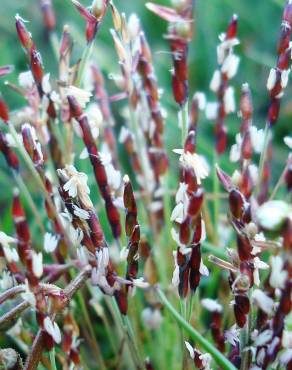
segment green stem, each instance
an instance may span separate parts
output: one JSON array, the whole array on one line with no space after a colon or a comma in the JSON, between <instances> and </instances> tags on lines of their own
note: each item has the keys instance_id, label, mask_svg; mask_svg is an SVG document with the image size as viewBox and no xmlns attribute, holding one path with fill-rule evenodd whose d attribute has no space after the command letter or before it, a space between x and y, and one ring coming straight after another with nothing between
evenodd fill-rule
<instances>
[{"instance_id":1,"label":"green stem","mask_svg":"<svg viewBox=\"0 0 292 370\"><path fill-rule=\"evenodd\" d=\"M216 172L215 165L218 164L219 166L219 158L217 153L215 149L214 153L213 168L213 190L215 198L214 199L214 229L215 239L217 242L218 238L218 224L219 220L220 204L219 191L220 187L219 184L219 180Z\"/></svg>"},{"instance_id":2,"label":"green stem","mask_svg":"<svg viewBox=\"0 0 292 370\"><path fill-rule=\"evenodd\" d=\"M102 357L100 348L97 342L93 328L89 315L83 296L81 291L80 290L77 292L77 296L86 325L90 334L92 344L94 348L95 354L101 370L106 370L106 367Z\"/></svg>"},{"instance_id":3,"label":"green stem","mask_svg":"<svg viewBox=\"0 0 292 370\"><path fill-rule=\"evenodd\" d=\"M279 189L282 184L283 184L285 176L286 171L291 162L288 158L288 163L286 165L273 190L271 195L270 196L269 200L273 200Z\"/></svg>"},{"instance_id":4,"label":"green stem","mask_svg":"<svg viewBox=\"0 0 292 370\"><path fill-rule=\"evenodd\" d=\"M205 240L202 244L202 248L203 252L211 252L213 254L217 257L222 259L226 259L227 256L224 250L222 250L222 248L214 246L214 245L206 241Z\"/></svg>"},{"instance_id":5,"label":"green stem","mask_svg":"<svg viewBox=\"0 0 292 370\"><path fill-rule=\"evenodd\" d=\"M186 321L182 317L176 310L169 301L163 292L157 287L157 293L160 299L166 308L181 326L189 335L192 339L198 343L202 348L204 350L210 354L213 358L217 365L219 365L222 369L231 370L236 370L236 367L215 347L204 337Z\"/></svg>"},{"instance_id":6,"label":"green stem","mask_svg":"<svg viewBox=\"0 0 292 370\"><path fill-rule=\"evenodd\" d=\"M263 149L261 153L259 165L258 180L257 186L256 189L256 194L259 194L263 174L264 166L265 163L268 150L269 138L269 132L270 132L268 123L267 122L265 126L264 137L264 142Z\"/></svg>"},{"instance_id":7,"label":"green stem","mask_svg":"<svg viewBox=\"0 0 292 370\"><path fill-rule=\"evenodd\" d=\"M45 231L42 221L42 217L32 198L30 193L27 187L19 173L13 171L14 178L20 191L26 199L34 215L37 224L43 235Z\"/></svg>"},{"instance_id":8,"label":"green stem","mask_svg":"<svg viewBox=\"0 0 292 370\"><path fill-rule=\"evenodd\" d=\"M53 347L49 353L50 360L51 364L51 370L57 370L56 362L55 357L55 347Z\"/></svg>"},{"instance_id":9,"label":"green stem","mask_svg":"<svg viewBox=\"0 0 292 370\"><path fill-rule=\"evenodd\" d=\"M125 334L125 336L131 355L136 367L136 369L142 370L144 367L143 362L140 355L137 347L135 343L134 338L131 333L132 331L131 326L129 320L121 315L119 308L115 299L114 297L112 300L112 304L115 314L115 315L119 321L122 328Z\"/></svg>"},{"instance_id":10,"label":"green stem","mask_svg":"<svg viewBox=\"0 0 292 370\"><path fill-rule=\"evenodd\" d=\"M49 36L50 41L52 49L54 53L54 55L57 61L59 61L59 43L58 38L56 32L51 32Z\"/></svg>"},{"instance_id":11,"label":"green stem","mask_svg":"<svg viewBox=\"0 0 292 370\"><path fill-rule=\"evenodd\" d=\"M81 60L78 72L77 78L75 84L76 86L81 87L83 80L84 74L88 61L90 58L91 57L94 45L94 43L92 40L91 42L87 44L86 48L84 50Z\"/></svg>"}]
</instances>

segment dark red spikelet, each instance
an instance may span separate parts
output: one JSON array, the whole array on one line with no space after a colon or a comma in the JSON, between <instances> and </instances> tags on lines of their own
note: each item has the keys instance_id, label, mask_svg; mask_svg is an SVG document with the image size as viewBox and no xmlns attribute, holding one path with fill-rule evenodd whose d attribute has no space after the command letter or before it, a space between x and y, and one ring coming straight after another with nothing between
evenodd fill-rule
<instances>
[{"instance_id":1,"label":"dark red spikelet","mask_svg":"<svg viewBox=\"0 0 292 370\"><path fill-rule=\"evenodd\" d=\"M41 57L38 51L34 49L31 49L30 54L30 63L31 71L35 81L38 86L41 86L42 80L44 73Z\"/></svg>"},{"instance_id":2,"label":"dark red spikelet","mask_svg":"<svg viewBox=\"0 0 292 370\"><path fill-rule=\"evenodd\" d=\"M30 232L25 213L20 200L18 192L15 192L13 197L12 212L13 220L15 225L18 241L18 252L21 259L24 264L28 265L30 257L29 258L30 242Z\"/></svg>"},{"instance_id":3,"label":"dark red spikelet","mask_svg":"<svg viewBox=\"0 0 292 370\"><path fill-rule=\"evenodd\" d=\"M197 191L191 194L189 200L188 211L187 211L189 216L193 218L194 218L200 213L203 202L204 196L204 191L202 187L199 187Z\"/></svg>"},{"instance_id":4,"label":"dark red spikelet","mask_svg":"<svg viewBox=\"0 0 292 370\"><path fill-rule=\"evenodd\" d=\"M0 98L0 117L6 124L9 120L9 111L8 107L2 98Z\"/></svg>"},{"instance_id":5,"label":"dark red spikelet","mask_svg":"<svg viewBox=\"0 0 292 370\"><path fill-rule=\"evenodd\" d=\"M195 245L197 246L193 246L190 259L189 266L190 271L189 274L189 282L190 288L194 293L200 282L200 270L199 272L201 261L201 256L200 245Z\"/></svg>"},{"instance_id":6,"label":"dark red spikelet","mask_svg":"<svg viewBox=\"0 0 292 370\"><path fill-rule=\"evenodd\" d=\"M188 90L187 83L184 81L179 80L177 76L174 74L173 73L172 80L172 87L175 100L180 106L183 106L185 103L187 99L188 94Z\"/></svg>"},{"instance_id":7,"label":"dark red spikelet","mask_svg":"<svg viewBox=\"0 0 292 370\"><path fill-rule=\"evenodd\" d=\"M17 155L9 146L6 138L4 133L1 130L0 133L0 151L2 152L9 167L14 170L17 171L19 170L19 161Z\"/></svg>"},{"instance_id":8,"label":"dark red spikelet","mask_svg":"<svg viewBox=\"0 0 292 370\"><path fill-rule=\"evenodd\" d=\"M186 152L195 153L196 149L196 136L195 131L190 131L187 136L186 141L185 139L184 150Z\"/></svg>"},{"instance_id":9,"label":"dark red spikelet","mask_svg":"<svg viewBox=\"0 0 292 370\"><path fill-rule=\"evenodd\" d=\"M246 236L238 234L237 236L237 240L238 254L241 261L247 261L252 258L251 257L252 246L249 240Z\"/></svg>"},{"instance_id":10,"label":"dark red spikelet","mask_svg":"<svg viewBox=\"0 0 292 370\"><path fill-rule=\"evenodd\" d=\"M235 297L234 312L236 320L237 325L241 328L245 325L250 308L250 305L248 297L245 295L236 294Z\"/></svg>"},{"instance_id":11,"label":"dark red spikelet","mask_svg":"<svg viewBox=\"0 0 292 370\"><path fill-rule=\"evenodd\" d=\"M16 21L16 27L18 35L18 37L22 46L28 51L35 47L30 33L27 29L24 23L24 20L18 15L15 17Z\"/></svg>"},{"instance_id":12,"label":"dark red spikelet","mask_svg":"<svg viewBox=\"0 0 292 370\"><path fill-rule=\"evenodd\" d=\"M285 173L285 181L288 191L291 191L292 189L292 162L288 167Z\"/></svg>"},{"instance_id":13,"label":"dark red spikelet","mask_svg":"<svg viewBox=\"0 0 292 370\"><path fill-rule=\"evenodd\" d=\"M116 290L114 294L116 300L119 308L122 315L127 315L128 303L127 299L127 295L123 288L120 290Z\"/></svg>"},{"instance_id":14,"label":"dark red spikelet","mask_svg":"<svg viewBox=\"0 0 292 370\"><path fill-rule=\"evenodd\" d=\"M226 34L226 39L231 39L236 37L237 35L237 31L238 19L237 15L233 15L233 16L228 26Z\"/></svg>"},{"instance_id":15,"label":"dark red spikelet","mask_svg":"<svg viewBox=\"0 0 292 370\"><path fill-rule=\"evenodd\" d=\"M242 216L243 211L244 199L242 195L239 190L235 189L232 189L229 194L229 204L230 210L234 218L240 219Z\"/></svg>"},{"instance_id":16,"label":"dark red spikelet","mask_svg":"<svg viewBox=\"0 0 292 370\"><path fill-rule=\"evenodd\" d=\"M275 124L277 121L279 116L280 106L280 99L275 98L273 99L272 99L269 107L268 116L268 121L271 126Z\"/></svg>"}]
</instances>

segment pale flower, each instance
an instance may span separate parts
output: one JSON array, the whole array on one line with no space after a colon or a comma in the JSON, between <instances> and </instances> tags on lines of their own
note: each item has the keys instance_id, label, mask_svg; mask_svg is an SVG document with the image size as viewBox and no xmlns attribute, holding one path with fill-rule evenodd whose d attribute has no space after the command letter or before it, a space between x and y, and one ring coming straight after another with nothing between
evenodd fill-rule
<instances>
[{"instance_id":1,"label":"pale flower","mask_svg":"<svg viewBox=\"0 0 292 370\"><path fill-rule=\"evenodd\" d=\"M184 218L185 214L185 208L183 203L181 202L179 202L175 207L172 212L170 220L173 221L177 222L177 223L181 224Z\"/></svg>"},{"instance_id":2,"label":"pale flower","mask_svg":"<svg viewBox=\"0 0 292 370\"><path fill-rule=\"evenodd\" d=\"M194 359L195 355L194 349L189 342L185 341L185 344L188 351L190 355L191 359Z\"/></svg>"},{"instance_id":3,"label":"pale flower","mask_svg":"<svg viewBox=\"0 0 292 370\"><path fill-rule=\"evenodd\" d=\"M262 261L257 257L255 257L253 261L254 263L254 269L253 276L255 285L259 286L260 284L259 273L259 269L269 269L269 265Z\"/></svg>"},{"instance_id":4,"label":"pale flower","mask_svg":"<svg viewBox=\"0 0 292 370\"><path fill-rule=\"evenodd\" d=\"M36 303L35 295L33 293L30 289L28 284L28 280L26 278L25 283L25 292L21 293L21 297L26 301L32 306L35 307Z\"/></svg>"},{"instance_id":5,"label":"pale flower","mask_svg":"<svg viewBox=\"0 0 292 370\"><path fill-rule=\"evenodd\" d=\"M111 189L115 191L120 187L122 179L120 171L116 170L113 165L112 162L112 157L108 149L106 147L104 151L104 152L99 153L101 160L106 172L108 183Z\"/></svg>"},{"instance_id":6,"label":"pale flower","mask_svg":"<svg viewBox=\"0 0 292 370\"><path fill-rule=\"evenodd\" d=\"M37 253L34 250L32 253L32 268L34 275L38 278L40 278L42 276L43 272L43 256L41 252Z\"/></svg>"},{"instance_id":7,"label":"pale flower","mask_svg":"<svg viewBox=\"0 0 292 370\"><path fill-rule=\"evenodd\" d=\"M255 126L251 126L250 128L250 132L252 145L253 148L256 153L260 153L263 151L265 138L265 134L263 129L259 129L259 131Z\"/></svg>"},{"instance_id":8,"label":"pale flower","mask_svg":"<svg viewBox=\"0 0 292 370\"><path fill-rule=\"evenodd\" d=\"M252 297L253 301L255 304L257 306L268 315L272 314L274 305L274 303L273 299L266 295L263 291L259 289L255 289L252 294Z\"/></svg>"},{"instance_id":9,"label":"pale flower","mask_svg":"<svg viewBox=\"0 0 292 370\"><path fill-rule=\"evenodd\" d=\"M284 348L288 348L292 349L292 331L285 330L283 331L282 340L282 344Z\"/></svg>"},{"instance_id":10,"label":"pale flower","mask_svg":"<svg viewBox=\"0 0 292 370\"><path fill-rule=\"evenodd\" d=\"M179 189L177 190L176 197L175 199L176 203L182 202L184 203L187 198L187 193L186 193L188 186L186 183L183 182L179 184Z\"/></svg>"},{"instance_id":11,"label":"pale flower","mask_svg":"<svg viewBox=\"0 0 292 370\"><path fill-rule=\"evenodd\" d=\"M49 79L50 81L50 74L48 73L46 74L45 74L42 80L42 89L45 94L49 94L51 91L51 85Z\"/></svg>"},{"instance_id":12,"label":"pale flower","mask_svg":"<svg viewBox=\"0 0 292 370\"><path fill-rule=\"evenodd\" d=\"M234 77L236 75L238 68L240 60L241 59L237 56L233 54L229 54L225 59L222 66L222 72L227 75L228 79L230 79Z\"/></svg>"},{"instance_id":13,"label":"pale flower","mask_svg":"<svg viewBox=\"0 0 292 370\"><path fill-rule=\"evenodd\" d=\"M292 138L291 136L288 136L284 137L284 142L289 148L290 149L292 150Z\"/></svg>"},{"instance_id":14,"label":"pale flower","mask_svg":"<svg viewBox=\"0 0 292 370\"><path fill-rule=\"evenodd\" d=\"M86 248L81 245L82 246L77 247L76 252L78 261L80 262L82 266L86 266L88 264L89 260L88 252Z\"/></svg>"},{"instance_id":15,"label":"pale flower","mask_svg":"<svg viewBox=\"0 0 292 370\"><path fill-rule=\"evenodd\" d=\"M193 169L194 172L196 177L197 182L200 186L201 180L206 178L209 174L209 168L206 161L204 157L201 156L196 153L184 152L184 150L182 149L175 149L172 151L180 155L179 161L180 159L180 161L185 167Z\"/></svg>"},{"instance_id":16,"label":"pale flower","mask_svg":"<svg viewBox=\"0 0 292 370\"><path fill-rule=\"evenodd\" d=\"M31 71L27 71L19 74L18 78L18 82L21 87L25 89L31 89L33 87L34 83L34 79L32 75Z\"/></svg>"},{"instance_id":17,"label":"pale flower","mask_svg":"<svg viewBox=\"0 0 292 370\"><path fill-rule=\"evenodd\" d=\"M129 35L131 40L135 40L136 39L138 34L140 30L140 21L136 14L135 13L131 13L128 20L128 27Z\"/></svg>"},{"instance_id":18,"label":"pale flower","mask_svg":"<svg viewBox=\"0 0 292 370\"><path fill-rule=\"evenodd\" d=\"M3 249L4 255L8 263L14 262L18 262L19 260L19 256L17 250L8 246L9 247L3 247Z\"/></svg>"},{"instance_id":19,"label":"pale flower","mask_svg":"<svg viewBox=\"0 0 292 370\"><path fill-rule=\"evenodd\" d=\"M284 265L284 263L281 257L279 256L273 256L270 258L271 264L271 272L269 281L271 286L275 288L279 288L282 289L284 288L288 273L283 269Z\"/></svg>"},{"instance_id":20,"label":"pale flower","mask_svg":"<svg viewBox=\"0 0 292 370\"><path fill-rule=\"evenodd\" d=\"M151 330L155 330L159 328L161 324L162 320L162 317L161 312L159 309L155 308L153 309L149 307L146 307L142 312L141 317L144 324L147 329Z\"/></svg>"},{"instance_id":21,"label":"pale flower","mask_svg":"<svg viewBox=\"0 0 292 370\"><path fill-rule=\"evenodd\" d=\"M44 238L44 249L47 253L51 253L54 252L57 246L59 241L59 237L56 235L51 234L47 232L46 231Z\"/></svg>"},{"instance_id":22,"label":"pale flower","mask_svg":"<svg viewBox=\"0 0 292 370\"><path fill-rule=\"evenodd\" d=\"M199 110L204 110L206 105L206 97L204 93L200 92L196 92L193 97L193 100L196 100L198 105Z\"/></svg>"},{"instance_id":23,"label":"pale flower","mask_svg":"<svg viewBox=\"0 0 292 370\"><path fill-rule=\"evenodd\" d=\"M270 71L269 76L267 82L267 88L268 90L272 90L275 86L277 78L277 74L276 69L272 68Z\"/></svg>"},{"instance_id":24,"label":"pale flower","mask_svg":"<svg viewBox=\"0 0 292 370\"><path fill-rule=\"evenodd\" d=\"M52 322L52 320L48 316L44 319L44 323L43 321L44 328L47 333L52 336L53 339L58 345L61 341L61 333L59 328L56 322Z\"/></svg>"},{"instance_id":25,"label":"pale flower","mask_svg":"<svg viewBox=\"0 0 292 370\"><path fill-rule=\"evenodd\" d=\"M221 83L221 74L219 70L215 70L215 71L212 78L209 86L211 91L216 92L218 91Z\"/></svg>"},{"instance_id":26,"label":"pale flower","mask_svg":"<svg viewBox=\"0 0 292 370\"><path fill-rule=\"evenodd\" d=\"M209 120L213 120L217 118L219 105L218 104L217 102L208 102L206 105L205 114L207 119Z\"/></svg>"},{"instance_id":27,"label":"pale flower","mask_svg":"<svg viewBox=\"0 0 292 370\"><path fill-rule=\"evenodd\" d=\"M74 208L73 212L75 216L81 219L82 219L86 220L90 218L90 216L89 212L75 205L73 205L73 210Z\"/></svg>"},{"instance_id":28,"label":"pale flower","mask_svg":"<svg viewBox=\"0 0 292 370\"><path fill-rule=\"evenodd\" d=\"M233 87L229 86L226 90L224 94L223 101L226 114L232 113L235 112L236 107L235 104L234 91Z\"/></svg>"},{"instance_id":29,"label":"pale flower","mask_svg":"<svg viewBox=\"0 0 292 370\"><path fill-rule=\"evenodd\" d=\"M109 252L108 247L104 247L100 249L96 252L97 264L97 266L98 270L103 271L106 269L109 263Z\"/></svg>"},{"instance_id":30,"label":"pale flower","mask_svg":"<svg viewBox=\"0 0 292 370\"><path fill-rule=\"evenodd\" d=\"M273 331L268 329L262 332L258 335L256 336L254 340L254 344L257 346L262 346L266 344L272 339L273 335Z\"/></svg>"},{"instance_id":31,"label":"pale flower","mask_svg":"<svg viewBox=\"0 0 292 370\"><path fill-rule=\"evenodd\" d=\"M206 299L202 299L201 302L202 306L208 310L208 311L213 312L222 312L222 305L217 302L218 301L208 298L204 298Z\"/></svg>"},{"instance_id":32,"label":"pale flower","mask_svg":"<svg viewBox=\"0 0 292 370\"><path fill-rule=\"evenodd\" d=\"M283 70L281 73L281 86L283 89L286 88L289 80L290 69L286 70Z\"/></svg>"},{"instance_id":33,"label":"pale flower","mask_svg":"<svg viewBox=\"0 0 292 370\"><path fill-rule=\"evenodd\" d=\"M134 286L139 287L137 288L145 289L149 288L150 284L143 279L145 278L136 278L138 279L133 279L132 281Z\"/></svg>"},{"instance_id":34,"label":"pale flower","mask_svg":"<svg viewBox=\"0 0 292 370\"><path fill-rule=\"evenodd\" d=\"M271 231L278 231L291 211L291 207L283 201L277 200L273 200L265 203L259 207L256 213L256 217L259 224L262 228Z\"/></svg>"},{"instance_id":35,"label":"pale flower","mask_svg":"<svg viewBox=\"0 0 292 370\"><path fill-rule=\"evenodd\" d=\"M8 271L4 270L2 273L2 279L0 281L0 288L4 290L8 289L12 287L13 287L14 283L14 279L12 274Z\"/></svg>"},{"instance_id":36,"label":"pale flower","mask_svg":"<svg viewBox=\"0 0 292 370\"><path fill-rule=\"evenodd\" d=\"M66 87L65 92L66 96L73 96L77 101L81 108L84 108L88 102L89 102L92 95L90 92L84 90L71 85L67 89Z\"/></svg>"},{"instance_id":37,"label":"pale flower","mask_svg":"<svg viewBox=\"0 0 292 370\"><path fill-rule=\"evenodd\" d=\"M236 346L240 341L239 337L240 331L237 327L235 323L230 329L225 331L224 334L225 341L229 343L233 346Z\"/></svg>"},{"instance_id":38,"label":"pale flower","mask_svg":"<svg viewBox=\"0 0 292 370\"><path fill-rule=\"evenodd\" d=\"M126 261L128 257L129 251L130 250L126 247L123 247L120 252L120 260L122 261Z\"/></svg>"},{"instance_id":39,"label":"pale flower","mask_svg":"<svg viewBox=\"0 0 292 370\"><path fill-rule=\"evenodd\" d=\"M3 247L9 247L11 243L17 243L17 239L13 238L9 236L5 233L1 231L0 232L0 243L2 246Z\"/></svg>"},{"instance_id":40,"label":"pale flower","mask_svg":"<svg viewBox=\"0 0 292 370\"><path fill-rule=\"evenodd\" d=\"M201 259L199 271L202 276L209 276L209 271L207 267L203 262L203 259Z\"/></svg>"},{"instance_id":41,"label":"pale flower","mask_svg":"<svg viewBox=\"0 0 292 370\"><path fill-rule=\"evenodd\" d=\"M73 165L68 165L63 169L58 169L57 171L59 176L62 178L65 183L63 189L68 192L69 196L76 198L78 195L86 207L90 208L92 207L92 203L88 195L91 192L87 184L88 177L85 173L79 172L76 169Z\"/></svg>"}]
</instances>

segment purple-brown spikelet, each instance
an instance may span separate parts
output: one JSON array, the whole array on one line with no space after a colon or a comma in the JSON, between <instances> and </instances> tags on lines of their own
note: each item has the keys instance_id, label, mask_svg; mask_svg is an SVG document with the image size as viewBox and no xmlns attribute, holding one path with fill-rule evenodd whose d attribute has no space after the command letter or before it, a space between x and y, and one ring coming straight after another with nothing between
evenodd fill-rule
<instances>
[{"instance_id":1,"label":"purple-brown spikelet","mask_svg":"<svg viewBox=\"0 0 292 370\"><path fill-rule=\"evenodd\" d=\"M83 133L83 140L89 154L90 160L92 165L94 169L94 173L101 195L105 202L105 205L108 218L113 234L115 238L119 238L121 232L120 217L117 209L113 202L111 194L108 183L107 175L96 145L92 136L87 117L83 113L81 108L76 99L72 96L68 96L68 100L72 116L78 120L81 129Z\"/></svg>"},{"instance_id":2,"label":"purple-brown spikelet","mask_svg":"<svg viewBox=\"0 0 292 370\"><path fill-rule=\"evenodd\" d=\"M18 171L19 169L19 160L17 155L14 150L10 147L4 133L0 129L0 150L3 154L8 165L12 170Z\"/></svg>"},{"instance_id":3,"label":"purple-brown spikelet","mask_svg":"<svg viewBox=\"0 0 292 370\"><path fill-rule=\"evenodd\" d=\"M86 22L86 39L88 43L92 42L94 39L102 21L105 15L108 6L109 0L101 0L103 1L93 0L90 10L83 6L76 0L71 0L75 7L82 17Z\"/></svg>"}]
</instances>

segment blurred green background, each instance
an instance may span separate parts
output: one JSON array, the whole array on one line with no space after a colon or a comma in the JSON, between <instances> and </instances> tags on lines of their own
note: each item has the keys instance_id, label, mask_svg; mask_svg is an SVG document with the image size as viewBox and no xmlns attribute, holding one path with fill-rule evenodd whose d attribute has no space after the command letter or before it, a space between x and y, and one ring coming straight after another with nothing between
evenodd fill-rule
<instances>
[{"instance_id":1,"label":"blurred green background","mask_svg":"<svg viewBox=\"0 0 292 370\"><path fill-rule=\"evenodd\" d=\"M236 13L239 17L239 36L241 43L234 52L241 57L239 72L231 83L235 88L238 102L242 83L248 82L252 91L255 111L254 124L260 128L264 128L269 99L265 84L270 70L276 63L276 47L284 0L196 0L195 35L190 47L189 57L190 67L189 71L190 97L196 91L204 91L209 101L213 101L217 98L209 89L209 83L217 64L216 49L219 33L224 32L232 14ZM0 16L0 65L12 64L16 67L13 73L0 80L0 90L12 111L25 104L24 100L4 85L6 79L16 84L18 74L28 69L26 57L17 38L14 17L17 13L29 21L28 27L42 56L46 71L51 73L52 78L57 77L57 64L47 35L44 29L38 0L2 0ZM163 89L162 104L168 114L165 129L165 140L170 159L171 167L170 185L172 189L177 189L178 157L171 152L173 148L181 147L177 119L178 108L173 99L171 89L171 77L169 71L172 67L168 44L163 38L167 24L148 11L145 6L146 0L114 0L117 8L129 15L133 12L137 13L152 49L154 62L159 85ZM273 166L273 179L275 183L285 164L289 149L283 145L283 137L291 133L292 105L290 100L292 86L288 85L283 101L280 119L274 130L275 140ZM73 60L76 61L81 57L85 44L84 32L85 24L72 4L70 0L53 0L57 18L57 33L60 38L64 24L70 24L75 43ZM97 36L95 44L94 59L106 76L110 73L119 72L118 61L109 30L113 26L109 12ZM13 234L14 230L11 219L11 206L13 179L1 154L0 156L0 230ZM206 120L203 113L200 118L198 141L198 150L206 156L211 164L214 146L213 122ZM234 143L234 135L238 132L240 120L235 113L227 119L229 145ZM37 203L41 205L43 200L22 165L22 174ZM113 103L113 110L117 120L117 133L124 122L118 112L124 103ZM221 161L222 167L230 173L236 166L230 164L227 153ZM90 174L92 170L86 161L78 161L78 169ZM121 158L126 167L123 172L131 171L125 152L120 147ZM119 92L112 82L107 80L107 85L110 95ZM96 187L91 175L90 183L93 193L93 198L98 197ZM35 226L28 207L26 207L33 233ZM169 6L171 0L152 1ZM106 232L107 223L103 214L101 221ZM213 180L207 179L206 186L210 189ZM42 238L38 237L33 243L42 244ZM79 0L85 5L90 5L90 0ZM39 209L44 213L43 206Z\"/></svg>"},{"instance_id":2,"label":"blurred green background","mask_svg":"<svg viewBox=\"0 0 292 370\"><path fill-rule=\"evenodd\" d=\"M209 101L214 101L216 96L208 89L210 80L216 67L216 48L219 33L224 32L233 12L239 15L239 37L242 43L234 50L241 58L239 71L232 83L239 99L241 83L248 82L252 91L255 109L254 124L260 128L264 127L268 103L268 96L266 88L266 82L270 67L274 66L276 61L276 47L284 0L197 0L195 15L195 35L190 47L189 59L190 63L190 97L197 90L206 92ZM39 4L37 0L6 0L1 3L0 24L0 65L11 64L15 65L15 72L0 80L0 90L12 110L24 104L23 100L4 85L5 79L16 83L18 73L28 69L26 57L18 41L15 29L14 15L18 13L30 22L28 26L42 55L45 68L53 78L58 69L46 32L43 27ZM170 79L171 60L168 45L162 36L166 31L167 24L148 11L145 6L146 0L116 0L115 4L119 10L129 14L136 12L140 18L153 52L153 58L160 87L164 90L161 102L168 113L166 124L166 145L175 169L177 158L170 152L174 148L180 147L177 123L177 107L172 97ZM53 0L57 18L57 31L60 38L64 24L69 24L75 41L74 54L75 61L81 56L85 45L84 32L85 24L72 4L70 0ZM113 26L109 12L97 36L95 47L94 58L105 74L119 71L116 54L109 30ZM274 130L275 138L274 174L275 178L281 173L289 150L284 147L282 138L290 132L292 109L290 99L291 89L289 85L283 100L281 118ZM213 123L206 120L202 113L200 121L198 144L199 149L212 161L213 143ZM1 155L0 160L0 186L10 192L11 182L7 168ZM234 143L234 135L238 130L240 122L235 113L227 119L230 144ZM10 217L6 210L9 203L6 193L5 197L0 196L0 204L3 205L1 219ZM118 91L111 81L107 81L110 94L114 94ZM114 113L123 104L114 102L113 107ZM227 155L222 165L230 168ZM123 123L118 115L117 132ZM170 5L170 0L160 0L165 5ZM81 4L90 5L90 1L84 0ZM176 176L172 182L176 188Z\"/></svg>"}]
</instances>

